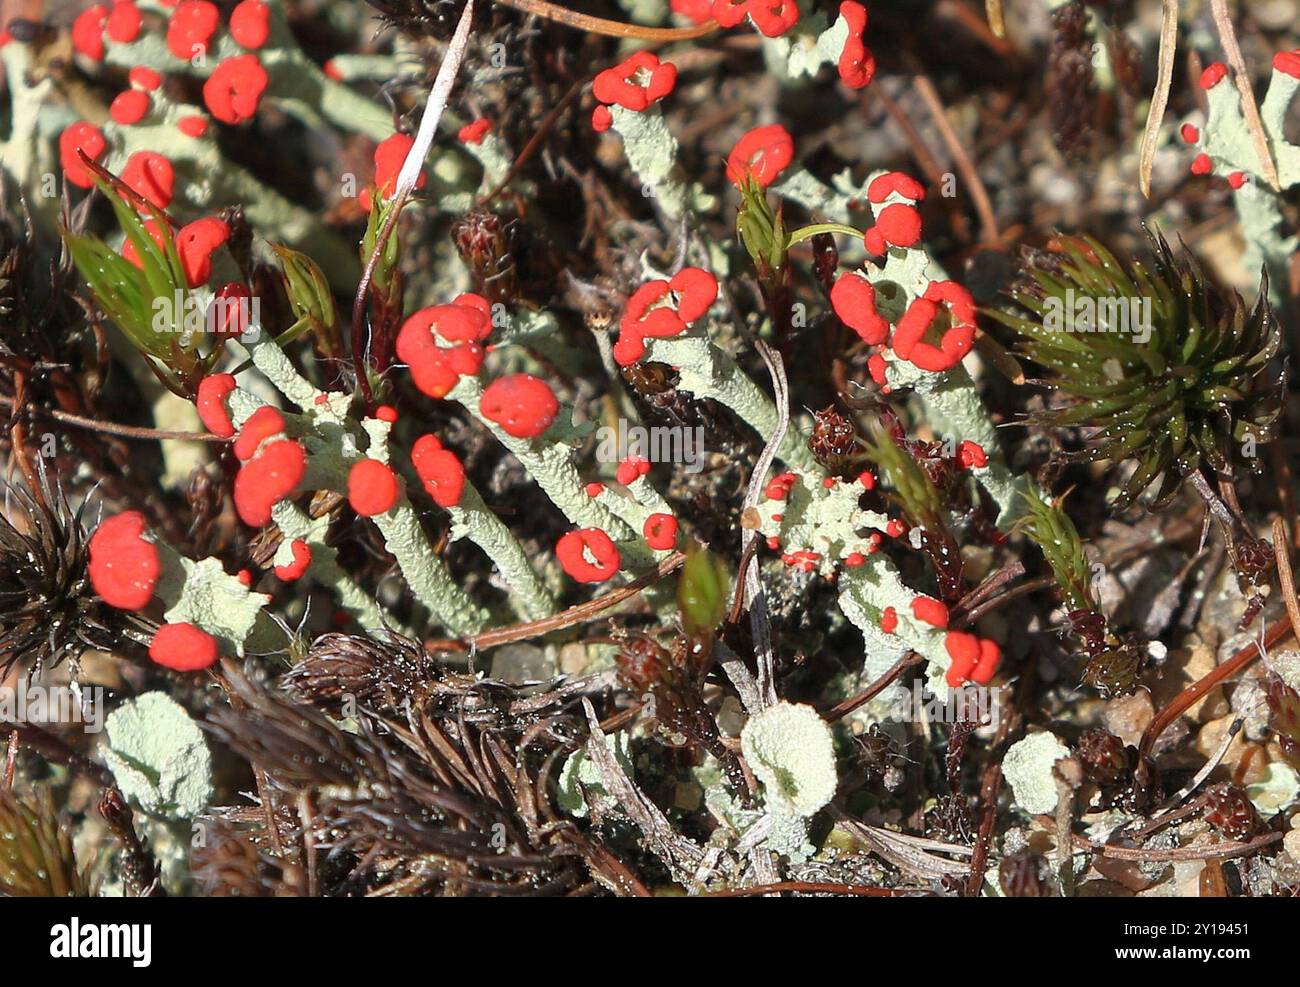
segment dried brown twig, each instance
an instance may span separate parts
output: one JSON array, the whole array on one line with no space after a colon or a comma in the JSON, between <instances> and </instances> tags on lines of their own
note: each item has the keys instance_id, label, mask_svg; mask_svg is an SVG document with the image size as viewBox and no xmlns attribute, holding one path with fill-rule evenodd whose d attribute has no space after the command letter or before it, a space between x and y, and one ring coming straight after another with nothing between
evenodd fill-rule
<instances>
[{"instance_id":1,"label":"dried brown twig","mask_svg":"<svg viewBox=\"0 0 1300 987\"><path fill-rule=\"evenodd\" d=\"M642 590L675 571L683 565L686 557L681 553L676 552L661 560L654 569L642 574L626 585L552 616L529 622L491 630L463 639L442 639L426 641L426 647L430 652L483 650L505 644L540 636L594 619L604 612L638 595Z\"/></svg>"},{"instance_id":2,"label":"dried brown twig","mask_svg":"<svg viewBox=\"0 0 1300 987\"><path fill-rule=\"evenodd\" d=\"M163 430L144 427L123 425L49 408L29 407L25 410L32 411L39 416L48 418L58 422L102 433L145 440L179 440L214 443L227 443L227 439L205 432ZM16 404L13 399L0 395L0 406L12 407Z\"/></svg>"}]
</instances>

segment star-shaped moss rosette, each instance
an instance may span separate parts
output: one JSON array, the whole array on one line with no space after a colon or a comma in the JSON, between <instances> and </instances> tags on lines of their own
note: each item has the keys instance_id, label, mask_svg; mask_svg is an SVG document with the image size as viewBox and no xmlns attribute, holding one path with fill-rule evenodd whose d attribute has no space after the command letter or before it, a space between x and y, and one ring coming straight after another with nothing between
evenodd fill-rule
<instances>
[{"instance_id":1,"label":"star-shaped moss rosette","mask_svg":"<svg viewBox=\"0 0 1300 987\"><path fill-rule=\"evenodd\" d=\"M1059 237L1059 252L1043 257L1027 272L1027 284L1012 290L1011 298L1025 314L989 313L1020 336L1020 352L1049 373L1043 384L1074 399L1072 406L1031 416L1033 425L1086 428L1086 448L1063 456L1072 461L1133 461L1137 468L1122 484L1113 506L1121 510L1159 480L1152 507L1169 504L1189 475L1206 470L1227 478L1254 465L1257 448L1274 438L1286 377L1277 355L1282 335L1263 291L1250 309L1238 294L1213 287L1186 251L1176 252L1158 235L1151 238L1153 261L1121 263L1096 240L1082 237Z\"/></svg>"}]
</instances>

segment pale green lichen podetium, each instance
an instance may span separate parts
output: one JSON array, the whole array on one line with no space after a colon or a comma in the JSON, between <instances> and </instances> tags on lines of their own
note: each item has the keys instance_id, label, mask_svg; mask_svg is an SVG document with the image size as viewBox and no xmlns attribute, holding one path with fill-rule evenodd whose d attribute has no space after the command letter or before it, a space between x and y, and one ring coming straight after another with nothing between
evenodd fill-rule
<instances>
[{"instance_id":1,"label":"pale green lichen podetium","mask_svg":"<svg viewBox=\"0 0 1300 987\"><path fill-rule=\"evenodd\" d=\"M887 350L889 387L896 392L909 387L923 407L925 419L938 435L957 443L968 440L979 444L989 456L987 466L972 468L972 474L989 494L998 510L997 528L1007 532L1024 513L1024 496L1034 488L1028 476L1011 474L1000 453L997 431L969 373L962 364L941 373L928 373L905 361L895 360ZM901 291L889 316L894 322L908 305L923 294L931 281L948 279L943 269L920 244L912 248L891 247L881 262L867 262L863 272L875 287L894 285ZM853 183L847 171L837 176L828 187L802 169L774 187L774 191L839 224L851 221L850 202L866 202L870 183L887 172L875 171L860 185ZM871 206L876 214L895 201L906 201L896 193ZM846 251L842 258L854 256Z\"/></svg>"},{"instance_id":2,"label":"pale green lichen podetium","mask_svg":"<svg viewBox=\"0 0 1300 987\"><path fill-rule=\"evenodd\" d=\"M125 701L107 717L101 751L104 761L123 793L143 810L157 817L174 820L191 818L203 812L212 794L210 755L202 732L183 708L165 693L154 691Z\"/></svg>"},{"instance_id":3,"label":"pale green lichen podetium","mask_svg":"<svg viewBox=\"0 0 1300 987\"><path fill-rule=\"evenodd\" d=\"M384 612L369 593L338 565L336 550L325 541L330 521L329 515L313 518L289 498L273 505L272 519L280 529L283 539L273 559L273 565L287 565L293 561L292 544L294 540L304 541L311 553L311 560L302 578L335 592L345 611L367 630L377 630L386 627L402 631L402 626ZM265 402L242 388L232 392L228 400L232 421L238 428ZM317 427L325 415L342 414L340 402L327 400L321 404L311 403L317 411ZM262 364L293 370L282 352L277 358L268 354L262 357ZM289 386L301 397L306 397L301 386L312 387L299 377L298 384ZM292 421L295 416L288 416L287 421Z\"/></svg>"},{"instance_id":4,"label":"pale green lichen podetium","mask_svg":"<svg viewBox=\"0 0 1300 987\"><path fill-rule=\"evenodd\" d=\"M478 419L514 455L552 501L576 527L595 527L607 532L619 547L623 571L636 574L668 553L649 549L641 533L646 520L651 513L672 513L671 508L646 477L639 477L627 486L630 498L607 487L592 497L574 461L574 447L586 437L586 430L573 426L566 413L542 436L532 439L515 438L481 414L480 403L484 385L480 377L464 376L448 395ZM556 327L554 319L524 312L508 312L503 305L493 317L498 329L494 332L495 352L504 355L513 344L524 344L557 360L572 357L556 347L553 337Z\"/></svg>"},{"instance_id":5,"label":"pale green lichen podetium","mask_svg":"<svg viewBox=\"0 0 1300 987\"><path fill-rule=\"evenodd\" d=\"M1206 92L1208 114L1196 141L1212 163L1213 173L1226 177L1238 175L1234 199L1247 247L1241 262L1252 278L1263 266L1271 277L1270 293L1275 304L1282 300L1277 286L1285 284L1290 258L1300 243L1294 235L1285 235L1280 229L1283 218L1280 196L1270 187L1242 111L1240 95L1228 71L1211 83ZM1282 191L1300 185L1300 146L1288 141L1285 132L1286 115L1300 86L1300 57L1294 52L1280 52L1275 58L1266 94L1258 109ZM1210 66L1203 78L1203 85L1213 80L1222 66Z\"/></svg>"},{"instance_id":6,"label":"pale green lichen podetium","mask_svg":"<svg viewBox=\"0 0 1300 987\"><path fill-rule=\"evenodd\" d=\"M452 520L451 539L468 538L485 552L509 588L511 604L525 620L535 620L551 615L555 610L554 600L530 562L523 548L506 526L487 506L472 482L466 479L459 504L447 508ZM368 454L379 462L390 463L387 449L390 423L377 419L366 419L363 425L370 439Z\"/></svg>"},{"instance_id":7,"label":"pale green lichen podetium","mask_svg":"<svg viewBox=\"0 0 1300 987\"><path fill-rule=\"evenodd\" d=\"M758 385L725 352L696 330L691 330L676 337L646 340L648 361L662 362L678 368L678 388L699 398L711 399L728 408L765 440L776 433L779 420L777 408ZM794 469L820 472L820 467L807 446L806 437L793 425L786 433L777 453L778 458Z\"/></svg>"},{"instance_id":8,"label":"pale green lichen podetium","mask_svg":"<svg viewBox=\"0 0 1300 987\"><path fill-rule=\"evenodd\" d=\"M806 78L809 86L825 67L836 65L851 31L846 19L840 15L828 28L826 15L816 12L802 18L793 28L780 37L763 39L763 50L769 71L787 85L798 84Z\"/></svg>"},{"instance_id":9,"label":"pale green lichen podetium","mask_svg":"<svg viewBox=\"0 0 1300 987\"><path fill-rule=\"evenodd\" d=\"M269 595L252 592L234 575L226 573L220 560L211 557L195 561L180 555L166 543L157 543L162 570L156 593L165 605L164 618L166 623L190 623L217 639L225 649L238 655L278 651L283 645L284 635L264 609L271 599Z\"/></svg>"},{"instance_id":10,"label":"pale green lichen podetium","mask_svg":"<svg viewBox=\"0 0 1300 987\"><path fill-rule=\"evenodd\" d=\"M629 166L642 183L643 194L652 199L667 219L678 220L688 209L707 208L713 201L700 190L698 185L688 182L676 160L678 145L656 105L638 113L616 105L611 107L612 129L622 137Z\"/></svg>"},{"instance_id":11,"label":"pale green lichen podetium","mask_svg":"<svg viewBox=\"0 0 1300 987\"><path fill-rule=\"evenodd\" d=\"M321 391L300 375L275 341L263 339L250 343L254 364L284 396L304 410L301 416L285 415L286 423L309 452L303 486L346 494L349 468L368 454L387 461L386 446L376 446L371 435L346 413L350 400L346 394ZM459 635L477 633L487 624L487 615L452 577L424 534L418 516L402 490L390 510L371 518L384 537L387 549L393 554L411 591L436 622ZM231 395L232 418L241 421L252 412L240 390ZM386 424L368 419L365 424Z\"/></svg>"},{"instance_id":12,"label":"pale green lichen podetium","mask_svg":"<svg viewBox=\"0 0 1300 987\"><path fill-rule=\"evenodd\" d=\"M885 533L890 518L879 512L861 509L857 504L863 488L854 483L836 483L827 488L820 473L799 473L784 499L766 498L757 505L760 535L779 538L785 549L817 553L816 571L827 578L838 572L839 606L846 617L862 632L866 645L863 685L878 678L910 650L927 659L930 686L940 687L951 660L944 646L945 632L912 617L911 603L918 593L904 583L897 567L871 544L872 532ZM871 718L881 719L894 702L894 689L883 694L866 710ZM895 610L897 624L892 634L879 629L882 615L889 606ZM845 560L853 556L857 565L845 565Z\"/></svg>"},{"instance_id":13,"label":"pale green lichen podetium","mask_svg":"<svg viewBox=\"0 0 1300 987\"><path fill-rule=\"evenodd\" d=\"M33 61L31 46L11 41L0 50L10 99L10 116L8 137L0 143L0 166L37 205L43 203L47 211L54 211L57 201L53 196L36 196L39 175L50 171L51 164L48 141L43 139L41 117L54 85L54 79L47 77L35 82L30 77Z\"/></svg>"},{"instance_id":14,"label":"pale green lichen podetium","mask_svg":"<svg viewBox=\"0 0 1300 987\"><path fill-rule=\"evenodd\" d=\"M779 702L749 719L741 732L741 744L747 763L762 784L770 827L766 842L774 850L800 861L814 849L807 841L809 820L834 797L838 782L831 730L820 715L810 706Z\"/></svg>"},{"instance_id":15,"label":"pale green lichen podetium","mask_svg":"<svg viewBox=\"0 0 1300 987\"><path fill-rule=\"evenodd\" d=\"M1058 802L1059 792L1055 777L1055 762L1070 757L1070 750L1050 731L1040 731L1019 740L1008 749L1002 764L1004 775L1011 790L1014 804L1028 814L1042 814L1054 812Z\"/></svg>"},{"instance_id":16,"label":"pale green lichen podetium","mask_svg":"<svg viewBox=\"0 0 1300 987\"><path fill-rule=\"evenodd\" d=\"M544 436L532 439L519 438L509 435L496 423L482 415L480 405L484 385L478 377L467 375L462 377L448 396L474 415L520 462L555 505L577 528L601 528L616 542L620 551L623 571L637 573L654 564L654 555L638 532L597 499L588 495L585 484L575 464L570 441L580 436L571 426L557 421Z\"/></svg>"}]
</instances>

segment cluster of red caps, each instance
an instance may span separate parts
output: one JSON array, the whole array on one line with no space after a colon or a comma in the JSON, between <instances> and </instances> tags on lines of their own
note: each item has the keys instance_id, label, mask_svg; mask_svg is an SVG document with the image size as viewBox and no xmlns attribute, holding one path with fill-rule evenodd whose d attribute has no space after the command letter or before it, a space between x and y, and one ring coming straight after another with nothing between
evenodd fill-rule
<instances>
[{"instance_id":1,"label":"cluster of red caps","mask_svg":"<svg viewBox=\"0 0 1300 987\"><path fill-rule=\"evenodd\" d=\"M192 288L205 284L212 275L212 255L230 240L231 229L223 219L209 216L197 219L179 228L173 237L187 285ZM155 152L139 151L129 158L119 178L141 201L135 204L144 212L146 203L162 211L171 203L174 186L174 174L170 160ZM61 163L67 182L89 188L93 183L92 174L78 155L79 151L96 162L108 148L103 134L91 124L81 121L65 128L59 138ZM224 323L212 327L217 336L238 336L244 332L249 311L246 303L251 296L244 284L230 281L215 293L222 304L213 310L222 314ZM137 267L142 267L142 262L134 243L128 240L123 245L122 256ZM144 227L161 248L164 234L155 219L148 219Z\"/></svg>"},{"instance_id":2,"label":"cluster of red caps","mask_svg":"<svg viewBox=\"0 0 1300 987\"><path fill-rule=\"evenodd\" d=\"M711 15L722 27L732 27L738 25L748 17L763 35L773 38L782 36L799 21L800 13L796 0L712 0Z\"/></svg>"},{"instance_id":3,"label":"cluster of red caps","mask_svg":"<svg viewBox=\"0 0 1300 987\"><path fill-rule=\"evenodd\" d=\"M799 11L795 0L671 0L671 9L698 26L714 18L724 27L736 26L748 16L762 33L770 37L782 36L799 21ZM844 0L839 7L840 16L845 19L849 29L848 37L839 57L837 67L841 79L852 88L862 88L869 84L875 73L875 60L863 41L867 24L867 9L856 0Z\"/></svg>"},{"instance_id":4,"label":"cluster of red caps","mask_svg":"<svg viewBox=\"0 0 1300 987\"><path fill-rule=\"evenodd\" d=\"M985 685L996 672L1002 654L996 642L977 637L967 632L952 630L945 635L945 647L951 660L946 678L951 688L959 688L966 680ZM949 609L940 601L924 595L917 595L911 602L912 613L917 620L942 630L948 630ZM987 456L980 444L967 440L959 445L954 458L963 470L987 465ZM820 553L807 549L785 551L781 557L786 566L810 573L817 569L822 557ZM798 479L795 473L787 472L772 477L765 489L765 496L771 500L784 501L788 499ZM893 607L886 607L880 617L880 627L886 633L895 634L898 624L898 615ZM897 539L905 535L908 529L902 521L896 518L887 523L885 535ZM865 555L855 552L842 557L845 567L855 568L864 564ZM876 487L876 477L868 471L857 476L856 482L869 491ZM867 554L875 554L883 544L883 536L875 531L868 540ZM772 537L767 540L768 549L781 550L780 538ZM840 482L834 477L826 477L823 482L829 488ZM773 520L780 522L784 515L772 514Z\"/></svg>"},{"instance_id":5,"label":"cluster of red caps","mask_svg":"<svg viewBox=\"0 0 1300 987\"><path fill-rule=\"evenodd\" d=\"M396 352L399 359L408 365L415 387L430 397L441 399L449 393L464 375L477 375L486 355L484 343L492 331L491 308L487 299L477 294L466 293L459 296L451 303L423 308L408 317L400 328L396 342Z\"/></svg>"},{"instance_id":6,"label":"cluster of red caps","mask_svg":"<svg viewBox=\"0 0 1300 987\"><path fill-rule=\"evenodd\" d=\"M899 359L906 360L923 370L938 373L956 366L973 346L976 327L975 303L968 291L956 281L931 281L921 296L913 300L894 328L877 310L874 287L868 279L852 271L835 282L830 297L835 314L870 346L889 346ZM894 172L877 177L868 187L868 199L877 205L896 195L905 201L891 202L878 212L875 225L863 236L868 249L874 253L882 253L890 246L909 248L921 240L921 220L914 204L924 198L924 188L904 173ZM884 387L886 362L879 351L870 357L868 366L874 380ZM950 324L934 342L929 339L930 331L941 310L946 310Z\"/></svg>"},{"instance_id":7,"label":"cluster of red caps","mask_svg":"<svg viewBox=\"0 0 1300 987\"><path fill-rule=\"evenodd\" d=\"M273 506L296 490L306 470L306 453L301 443L287 436L287 426L282 414L273 407L263 406L249 416L237 433L230 416L227 400L236 385L234 377L227 373L208 375L200 382L196 399L197 410L204 425L213 434L223 438L234 438L233 450L241 465L235 479L233 495L237 513L243 522L256 528L269 523Z\"/></svg>"},{"instance_id":8,"label":"cluster of red caps","mask_svg":"<svg viewBox=\"0 0 1300 987\"><path fill-rule=\"evenodd\" d=\"M782 552L781 559L786 566L810 573L816 570L822 558L822 554L805 548ZM765 486L765 496L770 500L787 501L798 478L792 471L775 475ZM901 538L908 530L900 519L891 519L886 526L886 534L892 538ZM866 559L864 554L852 551L841 559L846 567L855 568L864 564ZM856 477L856 482L868 491L876 488L876 477L869 471L864 471ZM866 554L875 554L883 544L883 537L879 532L875 532L867 539ZM780 538L773 536L767 539L767 548L778 552L781 548ZM837 478L828 476L823 479L823 485L828 489L834 488L838 482ZM778 523L784 520L784 514L776 513L771 516Z\"/></svg>"},{"instance_id":9,"label":"cluster of red caps","mask_svg":"<svg viewBox=\"0 0 1300 987\"><path fill-rule=\"evenodd\" d=\"M204 85L204 99L213 116L226 123L236 124L254 115L267 84L267 75L254 51L266 44L270 29L270 8L261 0L242 0L231 12L228 27L233 39L250 53L225 59L216 67ZM133 0L117 0L111 6L96 4L83 11L74 22L72 33L75 50L96 62L105 58L107 41L128 46L140 37L143 17ZM206 52L220 21L218 8L207 0L182 0L164 5L174 7L168 19L167 46L173 55L187 60ZM179 228L174 238L188 286L197 287L210 279L213 253L227 242L231 232L227 223L216 217L203 217ZM173 200L176 179L173 164L164 154L143 149L130 155L121 172L121 182L145 203L163 211ZM61 166L67 182L86 189L93 185L93 177L80 155L99 163L109 148L103 131L85 120L66 126L58 140ZM128 72L129 88L115 97L109 112L116 123L127 126L144 121L153 110L153 95L163 83L158 71L140 64ZM225 322L213 330L218 335L240 335L246 327L248 306L228 302L249 300L248 289L233 281L217 290ZM177 125L186 135L197 138L205 132L208 120L202 116L181 117ZM138 267L142 264L134 245L128 241L123 247L122 256ZM145 226L161 246L163 233L152 219Z\"/></svg>"},{"instance_id":10,"label":"cluster of red caps","mask_svg":"<svg viewBox=\"0 0 1300 987\"><path fill-rule=\"evenodd\" d=\"M687 326L706 314L717 298L718 286L716 278L709 272L697 267L685 267L669 280L657 279L643 284L627 301L620 323L619 337L613 348L614 360L622 366L628 366L640 360L645 355L647 339L672 337L684 332Z\"/></svg>"},{"instance_id":11,"label":"cluster of red caps","mask_svg":"<svg viewBox=\"0 0 1300 987\"><path fill-rule=\"evenodd\" d=\"M592 91L598 102L592 117L593 130L604 132L613 124L609 106L617 105L639 113L674 91L678 73L674 64L661 61L655 53L643 49L596 76ZM774 38L785 34L799 21L800 13L796 0L672 0L672 9L699 25L713 18L723 27L734 27L749 18L763 35ZM794 148L784 128L767 126L748 133L728 162L728 177L736 183L749 168L764 187L788 164ZM875 75L876 61L864 41L868 11L856 0L843 0L838 11L850 30L837 62L837 72L850 88L864 88ZM771 144L778 132L785 137L775 153L769 152L767 164L750 160ZM780 148L788 149L781 161Z\"/></svg>"},{"instance_id":12,"label":"cluster of red caps","mask_svg":"<svg viewBox=\"0 0 1300 987\"><path fill-rule=\"evenodd\" d=\"M597 528L586 528L567 534L558 542L556 552L562 566L571 577L580 582L603 582L618 572L621 562L617 548L606 533ZM649 548L658 551L670 551L677 545L678 521L672 513L656 512L647 516L642 527L642 535ZM616 480L620 485L629 486L650 473L651 463L646 458L634 454L626 457L617 467ZM605 485L597 480L586 485L586 493L595 499L604 491Z\"/></svg>"},{"instance_id":13,"label":"cluster of red caps","mask_svg":"<svg viewBox=\"0 0 1300 987\"><path fill-rule=\"evenodd\" d=\"M555 554L565 572L576 581L583 583L602 583L616 575L621 567L621 555L617 546L607 532L599 528L589 527L567 532L556 544ZM643 524L642 535L649 547L658 551L671 550L677 544L678 522L672 514L656 512L648 516Z\"/></svg>"},{"instance_id":14,"label":"cluster of red caps","mask_svg":"<svg viewBox=\"0 0 1300 987\"><path fill-rule=\"evenodd\" d=\"M267 42L270 30L270 7L261 0L243 0L232 10L228 25L232 38L249 53L226 58L214 68L203 87L204 102L213 116L226 124L237 124L254 116L270 80L256 52ZM92 61L104 60L107 41L128 46L140 37L143 17L134 0L117 0L110 6L98 3L81 12L72 26L74 50ZM208 0L163 1L174 8L168 19L166 42L171 55L186 60L205 55L220 23L220 10ZM174 185L173 165L164 155L143 150L132 155L123 172L123 180L140 195L162 209L171 201ZM115 123L129 127L146 119L153 109L153 95L163 83L158 71L141 64L128 72L129 88L116 96L109 109ZM91 187L91 177L77 156L78 149L97 162L108 148L102 131L83 120L65 129L60 138L61 161L67 180L81 187ZM198 138L206 131L207 118L187 115L176 124L188 136Z\"/></svg>"},{"instance_id":15,"label":"cluster of red caps","mask_svg":"<svg viewBox=\"0 0 1300 987\"><path fill-rule=\"evenodd\" d=\"M867 25L867 12L864 6L854 0L844 0L839 7L840 16L848 23L849 33L837 63L837 70L843 82L851 88L858 89L866 87L875 75L876 63L873 54L865 45L864 38Z\"/></svg>"},{"instance_id":16,"label":"cluster of red caps","mask_svg":"<svg viewBox=\"0 0 1300 987\"><path fill-rule=\"evenodd\" d=\"M996 672L1001 659L1000 647L995 642L964 631L948 630L949 610L944 604L928 596L920 595L912 600L911 606L914 617L920 621L947 632L945 636L945 648L951 660L945 679L951 688L958 688L969 680L982 685L987 684ZM892 608L886 608L881 620L882 629L892 634L898 618Z\"/></svg>"},{"instance_id":17,"label":"cluster of red caps","mask_svg":"<svg viewBox=\"0 0 1300 987\"><path fill-rule=\"evenodd\" d=\"M161 562L157 547L146 535L146 519L137 511L128 511L107 518L100 523L89 542L89 575L95 591L105 603L117 609L140 611L152 601L161 573ZM157 663L177 671L195 671L211 666L219 658L219 645L215 638L188 622L166 623L157 631L149 648L149 657Z\"/></svg>"},{"instance_id":18,"label":"cluster of red caps","mask_svg":"<svg viewBox=\"0 0 1300 987\"><path fill-rule=\"evenodd\" d=\"M998 643L964 631L948 630L949 615L948 608L938 600L921 595L914 598L911 605L914 618L941 630L947 630L944 642L950 661L945 680L950 688L957 689L967 682L985 685L991 681L1001 661L1001 651ZM894 634L898 621L897 613L893 607L886 607L881 615L880 626L885 633Z\"/></svg>"},{"instance_id":19,"label":"cluster of red caps","mask_svg":"<svg viewBox=\"0 0 1300 987\"><path fill-rule=\"evenodd\" d=\"M654 52L642 50L634 53L622 62L599 73L593 81L593 94L600 104L593 110L592 125L597 132L607 131L612 123L611 105L617 105L634 112L642 112L671 93L676 86L677 70L672 62L662 62Z\"/></svg>"},{"instance_id":20,"label":"cluster of red caps","mask_svg":"<svg viewBox=\"0 0 1300 987\"><path fill-rule=\"evenodd\" d=\"M427 307L416 312L406 319L398 333L396 348L398 358L407 365L417 388L430 397L443 399L465 375L478 375L486 354L484 343L492 329L490 303L481 296L466 292L449 304ZM551 426L559 412L559 402L546 382L530 374L518 373L492 380L485 388L480 400L480 412L514 438L529 439L538 437Z\"/></svg>"},{"instance_id":21,"label":"cluster of red caps","mask_svg":"<svg viewBox=\"0 0 1300 987\"><path fill-rule=\"evenodd\" d=\"M243 424L233 444L234 452L241 465L235 479L233 496L237 512L244 523L254 527L260 527L270 522L273 506L294 492L303 478L306 468L306 452L301 443L287 435L287 426L282 414L274 407L264 406L253 413Z\"/></svg>"},{"instance_id":22,"label":"cluster of red caps","mask_svg":"<svg viewBox=\"0 0 1300 987\"><path fill-rule=\"evenodd\" d=\"M485 356L482 343L491 332L490 307L483 297L465 293L449 304L419 310L404 322L397 340L397 356L408 365L417 388L435 399L445 397L464 374L477 374ZM559 402L548 383L527 373L515 373L492 380L484 389L478 406L482 416L513 438L535 439L551 427L559 412ZM463 464L436 436L427 433L414 442L410 462L432 500L446 509L460 504L466 479ZM556 554L567 573L581 582L599 582L609 579L620 570L620 555L611 538L598 528L587 528L565 534L556 546ZM669 516L674 539L677 522ZM377 483L378 475L367 478L367 482ZM657 534L668 527L662 524L655 529Z\"/></svg>"}]
</instances>

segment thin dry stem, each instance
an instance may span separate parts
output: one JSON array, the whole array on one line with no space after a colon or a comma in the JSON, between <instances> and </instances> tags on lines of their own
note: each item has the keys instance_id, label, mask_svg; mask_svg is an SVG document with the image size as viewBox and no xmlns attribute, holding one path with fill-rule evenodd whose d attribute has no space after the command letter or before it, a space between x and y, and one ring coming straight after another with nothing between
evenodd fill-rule
<instances>
[{"instance_id":1,"label":"thin dry stem","mask_svg":"<svg viewBox=\"0 0 1300 987\"><path fill-rule=\"evenodd\" d=\"M594 619L602 613L636 596L645 588L677 570L685 562L685 556L678 551L662 559L655 569L643 574L624 586L591 600L549 617L508 627L493 629L465 639L447 639L426 641L425 646L429 652L482 650L504 644L536 637Z\"/></svg>"},{"instance_id":2,"label":"thin dry stem","mask_svg":"<svg viewBox=\"0 0 1300 987\"><path fill-rule=\"evenodd\" d=\"M612 37L661 42L688 40L701 37L718 30L718 22L711 20L692 28L656 28L609 20L569 10L542 0L495 0L501 5L532 14L589 33Z\"/></svg>"},{"instance_id":3,"label":"thin dry stem","mask_svg":"<svg viewBox=\"0 0 1300 987\"><path fill-rule=\"evenodd\" d=\"M1272 526L1272 532L1276 565L1279 577L1279 583L1293 635L1300 639L1300 602L1297 598L1293 570L1288 557L1286 527L1281 517L1275 517Z\"/></svg>"},{"instance_id":4,"label":"thin dry stem","mask_svg":"<svg viewBox=\"0 0 1300 987\"><path fill-rule=\"evenodd\" d=\"M54 409L38 408L30 408L37 414L55 421L102 433L143 440L178 440L202 442L225 443L229 440L207 432L174 431L124 425L95 419ZM11 407L15 404L13 399L0 395L0 406Z\"/></svg>"},{"instance_id":5,"label":"thin dry stem","mask_svg":"<svg viewBox=\"0 0 1300 987\"><path fill-rule=\"evenodd\" d=\"M1275 192L1281 189L1275 162L1273 160L1247 70L1225 0L1211 0L1212 11L1228 63L1233 70L1234 82L1240 95L1244 117L1260 162L1262 173Z\"/></svg>"},{"instance_id":6,"label":"thin dry stem","mask_svg":"<svg viewBox=\"0 0 1300 987\"><path fill-rule=\"evenodd\" d=\"M1139 162L1139 183L1143 196L1151 197L1150 178L1160 130L1168 103L1172 81L1176 51L1178 20L1178 0L1163 0L1162 19L1158 60L1158 75L1142 140Z\"/></svg>"},{"instance_id":7,"label":"thin dry stem","mask_svg":"<svg viewBox=\"0 0 1300 987\"><path fill-rule=\"evenodd\" d=\"M932 82L926 74L918 73L913 80L913 86L926 104L928 111L946 146L963 181L969 189L971 198L981 225L983 242L992 244L1000 241L1000 233L991 200L975 166L947 118L946 111Z\"/></svg>"},{"instance_id":8,"label":"thin dry stem","mask_svg":"<svg viewBox=\"0 0 1300 987\"><path fill-rule=\"evenodd\" d=\"M921 663L924 658L915 652L908 652L891 666L885 673L860 692L821 714L827 722L834 722L869 702L899 677L909 668Z\"/></svg>"},{"instance_id":9,"label":"thin dry stem","mask_svg":"<svg viewBox=\"0 0 1300 987\"><path fill-rule=\"evenodd\" d=\"M1002 0L985 0L986 13L990 29L998 38L1005 38L1006 30Z\"/></svg>"},{"instance_id":10,"label":"thin dry stem","mask_svg":"<svg viewBox=\"0 0 1300 987\"><path fill-rule=\"evenodd\" d=\"M1160 711L1148 726L1140 741L1139 752L1144 756L1149 754L1156 740L1178 717L1218 684L1241 672L1268 649L1279 643L1293 633L1290 616L1276 622L1265 630L1262 641L1252 642L1227 661L1222 663L1186 689Z\"/></svg>"}]
</instances>

